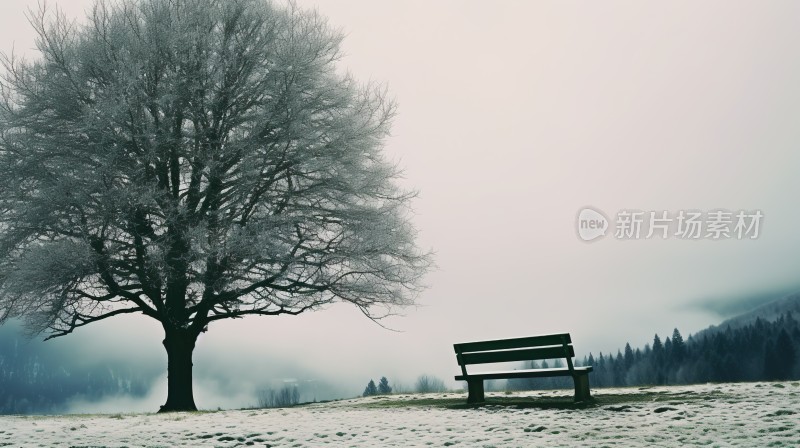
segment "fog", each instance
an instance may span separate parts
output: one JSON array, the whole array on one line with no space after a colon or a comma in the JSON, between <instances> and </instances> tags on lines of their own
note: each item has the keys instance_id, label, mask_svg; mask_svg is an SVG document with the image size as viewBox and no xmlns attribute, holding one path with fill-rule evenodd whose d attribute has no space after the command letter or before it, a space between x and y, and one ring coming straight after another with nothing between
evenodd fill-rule
<instances>
[{"instance_id":1,"label":"fog","mask_svg":"<svg viewBox=\"0 0 800 448\"><path fill-rule=\"evenodd\" d=\"M434 249L438 268L426 278L429 285L414 307L378 326L345 304L297 317L248 318L212 324L195 351L196 403L202 408L252 405L261 382L301 379L325 382L333 393L355 395L380 375L409 386L420 373L434 374L450 383L458 370L452 350L453 342L570 331L580 356L649 342L655 332L666 336L677 326L685 336L733 315L800 289L799 175L800 65L800 2L633 2L406 1L389 2L301 0L301 7L314 7L347 33L341 65L358 79L385 82L400 107L385 151L405 169L403 184L421 192L413 204L421 247ZM588 205L612 217L620 210L760 210L764 215L759 238L687 241L675 238L619 241L610 235L588 244L576 236L576 213ZM144 366L166 366L159 326L143 317L127 317L88 327L66 337L77 358L88 360L136 360ZM7 0L0 5L0 44L31 57L33 36L23 12L37 1ZM166 397L163 377L157 378L149 396L137 402L75 403L78 410L154 410ZM70 16L79 17L91 0L54 1Z\"/></svg>"}]
</instances>

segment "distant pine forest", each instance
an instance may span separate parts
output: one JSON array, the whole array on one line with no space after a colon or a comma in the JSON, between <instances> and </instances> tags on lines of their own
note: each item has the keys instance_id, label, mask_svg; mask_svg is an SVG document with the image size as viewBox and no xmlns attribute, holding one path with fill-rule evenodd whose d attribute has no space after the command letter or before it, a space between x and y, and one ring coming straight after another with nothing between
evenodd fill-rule
<instances>
[{"instance_id":1,"label":"distant pine forest","mask_svg":"<svg viewBox=\"0 0 800 448\"><path fill-rule=\"evenodd\" d=\"M773 322L758 318L752 323L734 328L729 325L705 330L684 340L677 328L670 337L662 339L656 334L651 344L646 344L643 349L634 349L628 344L614 354L590 354L581 361L576 361L576 365L592 365L594 369L590 376L590 387L606 387L689 384L712 382L773 381L800 379L800 325L790 312L786 312ZM507 381L506 390L519 390L565 388L573 387L571 378L554 378L515 379ZM527 368L561 367L562 363L558 360L550 364L546 361L523 366Z\"/></svg>"},{"instance_id":2,"label":"distant pine forest","mask_svg":"<svg viewBox=\"0 0 800 448\"><path fill-rule=\"evenodd\" d=\"M591 354L575 361L577 365L591 365L595 368L590 376L591 387L662 385L721 382L793 380L800 378L800 323L789 311L772 321L758 318L744 325L712 327L684 340L677 328L670 337L661 339L657 334L650 345L634 349L628 344L613 354ZM0 329L0 358L0 414L60 413L69 411L69 402L74 399L95 400L117 396L141 397L146 395L156 373L138 371L132 367L104 366L99 359L89 365L49 349L46 343L35 343L7 329ZM490 385L490 389L524 390L562 388L572 388L570 378L540 378L511 380ZM561 366L560 361L534 363L533 368Z\"/></svg>"}]
</instances>

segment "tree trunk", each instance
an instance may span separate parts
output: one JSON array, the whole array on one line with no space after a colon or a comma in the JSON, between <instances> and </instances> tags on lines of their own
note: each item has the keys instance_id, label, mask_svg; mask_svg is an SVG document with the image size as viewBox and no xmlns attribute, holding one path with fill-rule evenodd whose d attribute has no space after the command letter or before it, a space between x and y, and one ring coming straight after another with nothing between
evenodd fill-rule
<instances>
[{"instance_id":1,"label":"tree trunk","mask_svg":"<svg viewBox=\"0 0 800 448\"><path fill-rule=\"evenodd\" d=\"M168 395L166 403L160 408L159 412L192 411L197 410L193 397L192 376L192 356L196 340L196 336L185 330L167 330L163 341L168 357Z\"/></svg>"}]
</instances>

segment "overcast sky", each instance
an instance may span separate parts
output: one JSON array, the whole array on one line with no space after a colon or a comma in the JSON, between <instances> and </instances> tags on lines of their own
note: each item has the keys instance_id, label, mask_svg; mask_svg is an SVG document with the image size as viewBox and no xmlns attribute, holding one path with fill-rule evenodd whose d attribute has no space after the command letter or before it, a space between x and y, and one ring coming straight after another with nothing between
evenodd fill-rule
<instances>
[{"instance_id":1,"label":"overcast sky","mask_svg":"<svg viewBox=\"0 0 800 448\"><path fill-rule=\"evenodd\" d=\"M314 7L347 33L342 65L360 79L385 82L400 107L385 151L405 168L404 184L421 191L414 205L420 245L435 250L438 269L427 277L430 287L404 316L387 323L399 332L386 331L367 320L357 310L342 306L300 317L261 318L215 323L198 344L195 367L259 375L263 366L289 365L359 385L382 375L409 383L423 371L450 380L457 371L452 342L562 332L572 332L578 353L615 350L629 341L637 347L678 327L686 336L743 309L749 297L768 299L800 288L800 175L800 2L679 2L389 1L300 0L301 7ZM612 221L619 210L760 210L763 215L758 238L689 241L677 238L618 241L612 234L587 244L576 236L576 215L585 205L604 212ZM164 363L158 325L133 317L80 330L75 338L86 343L86 357L133 351ZM0 5L0 40L4 51L15 48L32 56L32 33L23 13L35 1L5 0ZM69 16L80 17L91 0L56 1Z\"/></svg>"}]
</instances>

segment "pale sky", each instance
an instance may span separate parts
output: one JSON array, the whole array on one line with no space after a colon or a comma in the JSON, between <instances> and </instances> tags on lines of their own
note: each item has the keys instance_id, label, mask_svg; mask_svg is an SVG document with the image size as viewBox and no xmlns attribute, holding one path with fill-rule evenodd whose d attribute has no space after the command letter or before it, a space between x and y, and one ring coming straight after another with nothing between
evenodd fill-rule
<instances>
[{"instance_id":1,"label":"pale sky","mask_svg":"<svg viewBox=\"0 0 800 448\"><path fill-rule=\"evenodd\" d=\"M685 336L724 319L713 310L734 311L749 297L771 298L800 288L800 204L796 195L800 188L800 2L604 1L600 2L300 0L301 7L315 7L345 33L343 66L359 79L384 82L400 106L385 152L405 168L404 185L420 190L414 206L420 245L435 250L438 269L428 276L429 289L419 298L419 305L387 323L399 333L380 328L345 305L301 317L258 318L214 324L197 344L195 368L256 377L279 366L306 370L360 390L370 378L385 376L409 384L423 372L451 381L458 370L452 350L453 342L570 331L579 354L615 351L629 341L635 348L678 327ZM689 241L679 239L619 241L610 235L588 244L576 235L576 214L587 205L613 216L620 210L759 210L764 214L759 238ZM165 361L158 326L143 319L128 318L81 330L73 338L87 348L86 358L136 352L145 359ZM5 0L0 5L0 42L4 51L15 48L32 56L32 32L22 13L37 1ZM55 1L70 16L79 17L91 0ZM214 405L197 398L201 408Z\"/></svg>"}]
</instances>

